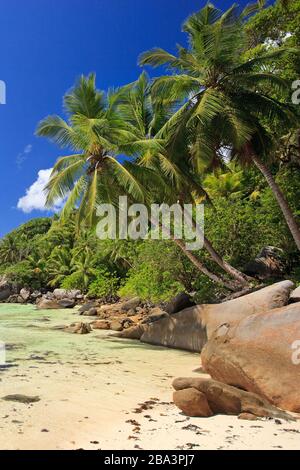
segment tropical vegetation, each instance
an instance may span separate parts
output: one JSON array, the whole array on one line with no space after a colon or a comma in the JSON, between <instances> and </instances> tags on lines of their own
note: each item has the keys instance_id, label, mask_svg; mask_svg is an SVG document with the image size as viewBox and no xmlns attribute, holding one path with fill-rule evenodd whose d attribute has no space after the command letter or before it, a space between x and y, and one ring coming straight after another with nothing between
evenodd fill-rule
<instances>
[{"instance_id":1,"label":"tropical vegetation","mask_svg":"<svg viewBox=\"0 0 300 470\"><path fill-rule=\"evenodd\" d=\"M123 87L105 92L97 89L95 74L80 78L64 97L64 116L48 116L38 124L37 135L48 138L66 151L67 155L58 158L47 188L47 205L51 208L57 199L64 199L64 207L60 215L49 219L36 219L5 236L0 243L1 271L14 282L40 289L60 287L78 288L92 296L112 298L117 295L127 296L138 295L146 300L165 301L184 289L193 293L199 301L207 302L233 291L253 286L257 281L248 275L244 267L266 246L275 246L283 251L286 275L300 280L300 185L299 106L292 103L292 85L299 77L300 53L300 0L289 2L278 1L268 8L262 0L242 10L236 4L224 12L209 4L186 20L183 26L187 41L173 54L159 48L140 54L139 62L142 67L159 67L165 73L151 80L145 70L136 81ZM110 203L117 207L119 195L126 195L130 202L146 204L203 203L205 207L205 226L204 249L194 253L185 249L185 239L164 241L99 240L96 235L97 208L100 203Z\"/></svg>"}]
</instances>

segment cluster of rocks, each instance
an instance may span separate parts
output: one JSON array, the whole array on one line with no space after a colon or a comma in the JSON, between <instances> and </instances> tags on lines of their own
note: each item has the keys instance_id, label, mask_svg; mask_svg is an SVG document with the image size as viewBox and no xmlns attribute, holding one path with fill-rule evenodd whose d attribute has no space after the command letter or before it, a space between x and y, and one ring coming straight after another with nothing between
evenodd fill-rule
<instances>
[{"instance_id":1,"label":"cluster of rocks","mask_svg":"<svg viewBox=\"0 0 300 470\"><path fill-rule=\"evenodd\" d=\"M40 297L36 303L38 309L53 309L74 308L75 305L83 301L84 297L80 290L55 289L53 292L48 292Z\"/></svg>"},{"instance_id":2,"label":"cluster of rocks","mask_svg":"<svg viewBox=\"0 0 300 470\"><path fill-rule=\"evenodd\" d=\"M209 374L211 379L182 378L174 380L174 402L186 415L207 417L217 413L234 414L247 419L255 419L265 417L292 419L292 416L280 410L300 413L300 289L293 290L295 285L289 281L283 281L241 298L217 305L195 307L192 314L191 309L177 314L172 322L173 332L177 336L181 323L184 328L184 334L191 335L194 339L183 344L194 350L195 338L192 325L188 328L186 323L181 320L185 317L196 319L196 335L200 337L196 346L200 348L202 369ZM164 319L160 324L165 342L178 343L171 335L171 320L167 325ZM156 335L159 327L157 323L155 331Z\"/></svg>"},{"instance_id":3,"label":"cluster of rocks","mask_svg":"<svg viewBox=\"0 0 300 470\"><path fill-rule=\"evenodd\" d=\"M121 332L132 328L137 325L149 323L158 319L161 319L166 313L159 307L155 307L148 303L142 302L140 298L136 297L131 299L122 301L112 304L99 305L99 301L91 301L84 304L78 310L79 315L87 317L93 317L94 319L89 323L93 330L111 330L117 332Z\"/></svg>"},{"instance_id":4,"label":"cluster of rocks","mask_svg":"<svg viewBox=\"0 0 300 470\"><path fill-rule=\"evenodd\" d=\"M12 294L6 299L6 303L14 303L23 304L30 303L34 304L37 303L42 296L42 292L34 290L35 291L33 291L27 288L23 288L17 293Z\"/></svg>"},{"instance_id":5,"label":"cluster of rocks","mask_svg":"<svg viewBox=\"0 0 300 470\"><path fill-rule=\"evenodd\" d=\"M193 304L188 295L182 292L170 302L162 306L156 306L150 303L141 301L138 297L121 301L111 304L102 304L100 300L96 300L85 302L75 313L87 318L89 317L93 319L92 321L78 322L64 328L64 331L79 334L86 334L94 330L111 330L119 337L134 339L139 339L147 326L159 321L183 307L189 306Z\"/></svg>"},{"instance_id":6,"label":"cluster of rocks","mask_svg":"<svg viewBox=\"0 0 300 470\"><path fill-rule=\"evenodd\" d=\"M81 303L84 299L84 297L80 290L76 290L56 289L52 292L42 291L31 289L27 287L20 287L12 284L6 276L0 276L0 302L10 303L27 304L27 303L36 304L38 309L52 309L73 308L76 304Z\"/></svg>"}]
</instances>

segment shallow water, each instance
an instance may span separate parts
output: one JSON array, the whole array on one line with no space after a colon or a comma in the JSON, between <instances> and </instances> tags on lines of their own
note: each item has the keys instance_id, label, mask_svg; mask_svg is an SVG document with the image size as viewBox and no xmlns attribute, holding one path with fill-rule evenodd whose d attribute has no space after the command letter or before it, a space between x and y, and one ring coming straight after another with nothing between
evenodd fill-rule
<instances>
[{"instance_id":1,"label":"shallow water","mask_svg":"<svg viewBox=\"0 0 300 470\"><path fill-rule=\"evenodd\" d=\"M68 325L75 321L93 321L86 317L80 317L75 310L57 310L39 311L30 305L0 304L0 341L6 342L6 365L0 368L0 449L138 449L235 449L269 449L274 448L299 449L300 424L278 426L275 422L260 422L258 426L250 422L240 421L231 416L218 416L208 419L185 417L172 403L172 379L179 376L199 376L200 359L198 354L147 345L139 342L109 337L110 332L95 331L87 335L70 334L54 328L60 325ZM11 400L15 395L26 399L22 401ZM136 431L136 419L141 431Z\"/></svg>"},{"instance_id":2,"label":"shallow water","mask_svg":"<svg viewBox=\"0 0 300 470\"><path fill-rule=\"evenodd\" d=\"M160 364L171 359L175 360L186 356L190 357L191 353L146 345L136 341L126 341L110 337L108 332L95 331L88 335L69 334L59 329L59 327L78 321L89 322L93 319L79 316L75 310L37 310L34 306L30 305L0 304L0 342L5 343L6 359L6 367L19 366L28 362L78 364L104 364L105 360L118 359L134 362L148 360L152 363L154 357L159 355Z\"/></svg>"}]
</instances>

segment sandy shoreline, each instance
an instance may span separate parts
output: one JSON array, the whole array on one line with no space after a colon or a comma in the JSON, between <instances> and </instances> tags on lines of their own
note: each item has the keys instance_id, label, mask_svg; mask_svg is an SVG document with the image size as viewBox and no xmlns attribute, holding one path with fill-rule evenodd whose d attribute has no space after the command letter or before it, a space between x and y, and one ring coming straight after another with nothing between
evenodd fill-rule
<instances>
[{"instance_id":1,"label":"sandy shoreline","mask_svg":"<svg viewBox=\"0 0 300 470\"><path fill-rule=\"evenodd\" d=\"M53 331L43 325L43 332L35 319L35 328L30 329L31 334L38 335L39 341L34 346L34 353L26 350L19 359L15 357L14 367L0 371L0 449L73 449L134 450L143 449L152 450L171 449L300 449L300 422L242 421L235 417L221 416L210 418L186 418L172 403L172 379L179 376L200 376L199 355L185 352L153 347L131 341L106 339L107 333L94 332L90 335L82 336ZM25 404L1 399L10 394L21 394L40 397L40 402ZM44 344L40 339L49 336L50 340ZM10 342L14 336L12 329L9 333ZM53 319L48 312L47 317L52 325ZM15 356L22 352L14 351Z\"/></svg>"}]
</instances>

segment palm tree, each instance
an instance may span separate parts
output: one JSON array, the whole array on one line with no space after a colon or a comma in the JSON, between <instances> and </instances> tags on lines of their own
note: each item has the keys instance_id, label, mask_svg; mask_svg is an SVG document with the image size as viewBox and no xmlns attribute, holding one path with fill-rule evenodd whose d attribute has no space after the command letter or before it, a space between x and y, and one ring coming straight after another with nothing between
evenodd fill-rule
<instances>
[{"instance_id":1,"label":"palm tree","mask_svg":"<svg viewBox=\"0 0 300 470\"><path fill-rule=\"evenodd\" d=\"M11 264L16 263L21 260L21 251L20 242L16 235L12 234L8 234L1 240L0 247L0 259L2 264L7 264L7 263Z\"/></svg>"},{"instance_id":2,"label":"palm tree","mask_svg":"<svg viewBox=\"0 0 300 470\"><path fill-rule=\"evenodd\" d=\"M59 287L66 277L70 275L72 270L72 264L71 266L72 258L71 253L66 247L56 246L53 251L52 254L48 260L48 272L51 279L49 283L50 287Z\"/></svg>"},{"instance_id":3,"label":"palm tree","mask_svg":"<svg viewBox=\"0 0 300 470\"><path fill-rule=\"evenodd\" d=\"M197 198L203 198L206 194L190 164L190 157L185 132L179 133L176 140L176 145L168 145L164 146L159 136L160 130L172 115L174 108L162 94L154 104L151 95L151 83L146 74L142 73L138 80L132 84L127 86L127 93L123 94L122 106L119 107L123 119L129 122L140 142L144 142L148 140L159 140L160 148L158 153L156 146L146 148L140 147L140 152L137 158L137 163L143 168L153 170L159 174L160 182L155 181L149 189L152 196L152 202L160 203L167 202L171 205L179 201L182 205L186 203L194 203ZM246 285L250 279L228 263L216 251L209 240L202 233L204 240L204 246L213 260L228 274L236 280L239 284ZM181 240L174 239L175 242L197 268L215 282L224 283L222 276L217 276L209 271L194 254L186 250L185 243ZM127 151L131 152L135 150L129 142ZM151 184L152 180L150 175L147 182ZM126 144L122 147L126 151Z\"/></svg>"},{"instance_id":4,"label":"palm tree","mask_svg":"<svg viewBox=\"0 0 300 470\"><path fill-rule=\"evenodd\" d=\"M288 90L288 84L277 75L268 71L268 64L290 53L300 52L282 47L250 60L243 60L246 42L243 20L249 13L249 8L239 15L236 4L224 13L209 4L185 22L183 29L188 35L189 48L178 47L178 54L174 55L158 48L142 54L140 61L141 65L161 66L167 64L174 74L156 78L152 89L154 98L159 100L161 95L167 95L173 100L182 104L158 134L159 138L172 134L173 146L177 143L181 128L189 129L193 159L198 171L219 165L227 159L237 157L243 163L252 163L260 170L273 192L297 246L300 251L300 231L298 223L267 164L272 158L272 149L270 136L262 122L270 127L275 122L284 129L295 123L296 116L293 108L269 95L265 91L265 85L274 90ZM224 155L224 148L229 148L231 153Z\"/></svg>"},{"instance_id":5,"label":"palm tree","mask_svg":"<svg viewBox=\"0 0 300 470\"><path fill-rule=\"evenodd\" d=\"M78 203L77 228L82 223L88 226L94 226L97 205L101 202L110 202L117 206L119 194L128 194L133 201L146 202L150 195L145 186L155 179L155 188L162 182L151 169L147 171L128 161L121 163L117 158L119 153L135 156L141 152L150 154L162 152L162 139L150 139L147 133L151 128L159 128L166 119L163 102L160 106L160 112L155 114L147 124L147 131L142 126L143 122L136 123L141 118L137 115L135 119L125 115L128 108L125 97L131 86L106 95L96 90L94 74L86 78L82 77L72 90L64 98L64 104L68 117L68 122L57 116L50 116L40 122L37 131L38 135L47 137L62 146L70 146L79 153L59 158L54 167L51 179L46 189L47 193L47 204L51 207L57 198L67 198L60 218L64 222ZM224 283L222 278L210 273L192 253L186 253L198 268L216 281ZM142 110L138 109L141 115L142 120L149 118L149 110L147 106ZM165 166L169 163L160 154ZM179 241L175 241L182 250L183 244ZM142 85L143 78L138 82ZM144 105L144 101L137 104Z\"/></svg>"},{"instance_id":6,"label":"palm tree","mask_svg":"<svg viewBox=\"0 0 300 470\"><path fill-rule=\"evenodd\" d=\"M129 141L134 139L129 127L117 114L118 91L106 93L97 90L95 84L95 75L91 74L87 77L81 77L74 87L64 98L64 107L67 114L67 121L58 116L49 116L40 122L37 129L37 135L46 137L63 147L72 148L75 153L58 159L54 167L50 181L46 189L47 193L47 205L51 207L59 197L66 200L60 219L65 220L78 204L77 219L77 228L82 222L91 227L95 221L97 204L104 201L116 204L119 192L131 194L141 201L145 198L143 189L130 171L130 163L121 164L118 158L118 143L125 140Z\"/></svg>"},{"instance_id":7,"label":"palm tree","mask_svg":"<svg viewBox=\"0 0 300 470\"><path fill-rule=\"evenodd\" d=\"M229 197L233 194L240 193L242 186L243 172L239 169L229 165L227 170L218 169L214 172L206 176L204 180L203 185L210 197L218 196L223 197Z\"/></svg>"},{"instance_id":8,"label":"palm tree","mask_svg":"<svg viewBox=\"0 0 300 470\"><path fill-rule=\"evenodd\" d=\"M94 266L95 264L95 259L90 249L86 248L85 250L81 251L73 257L71 265L72 265L72 273L78 277L79 284L83 286L86 291L92 279L96 276L97 272Z\"/></svg>"}]
</instances>

